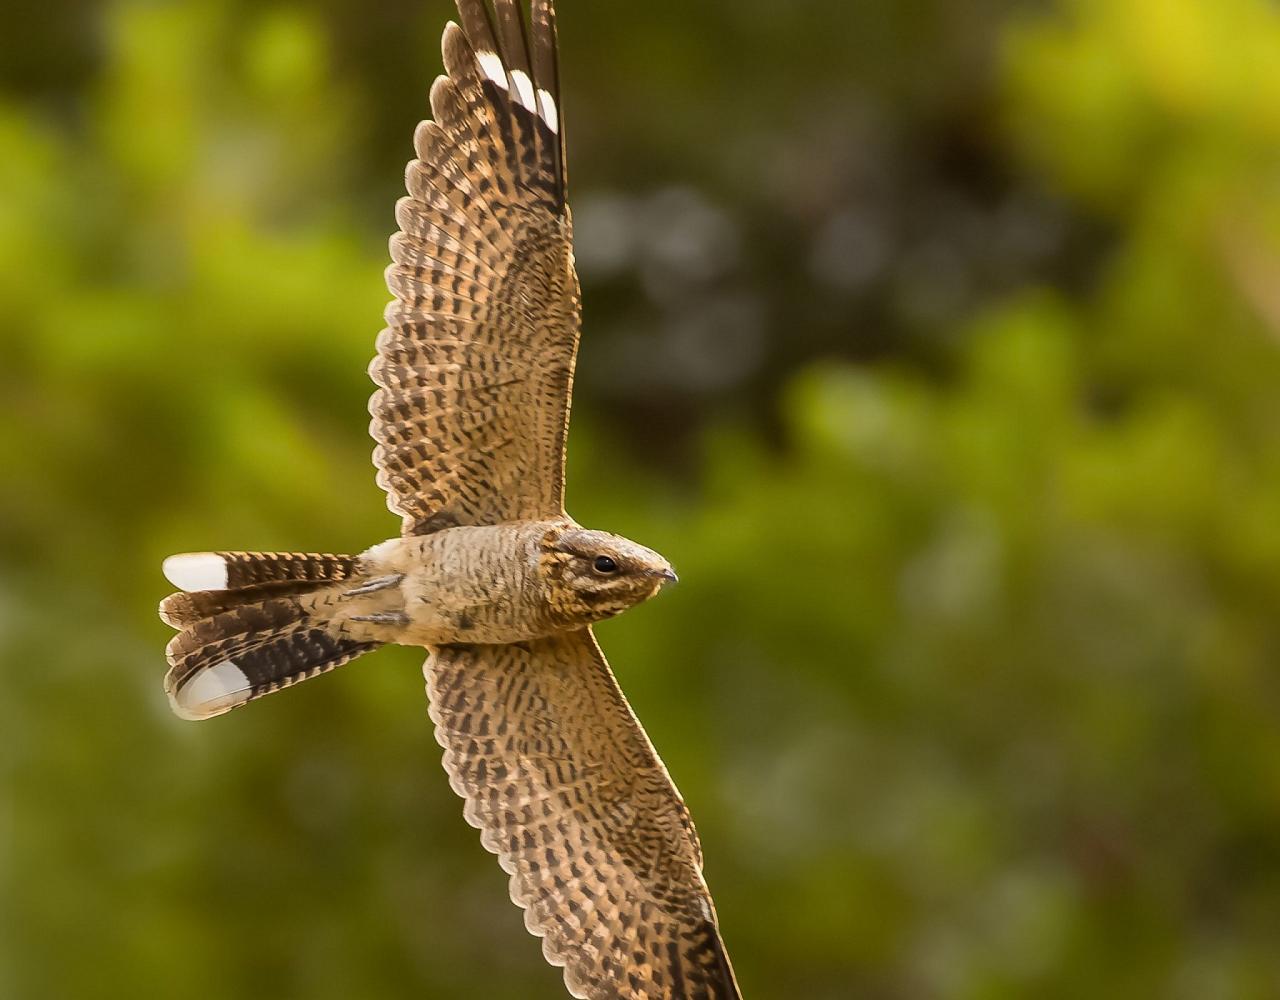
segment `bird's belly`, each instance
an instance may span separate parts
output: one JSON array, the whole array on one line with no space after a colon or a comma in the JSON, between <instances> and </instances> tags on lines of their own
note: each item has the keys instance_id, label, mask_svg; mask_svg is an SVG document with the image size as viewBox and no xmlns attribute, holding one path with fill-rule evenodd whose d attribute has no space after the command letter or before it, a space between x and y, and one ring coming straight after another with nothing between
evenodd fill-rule
<instances>
[{"instance_id":1,"label":"bird's belly","mask_svg":"<svg viewBox=\"0 0 1280 1000\"><path fill-rule=\"evenodd\" d=\"M404 609L409 621L398 641L413 645L439 645L463 643L493 644L526 641L546 633L525 619L513 602L501 594L474 595L471 599L455 591L438 591L407 592Z\"/></svg>"},{"instance_id":2,"label":"bird's belly","mask_svg":"<svg viewBox=\"0 0 1280 1000\"><path fill-rule=\"evenodd\" d=\"M547 634L540 593L532 572L528 532L517 526L454 528L420 540L405 565L405 576L400 589L408 622L399 641L411 645L437 645L463 643L495 644L525 641Z\"/></svg>"}]
</instances>

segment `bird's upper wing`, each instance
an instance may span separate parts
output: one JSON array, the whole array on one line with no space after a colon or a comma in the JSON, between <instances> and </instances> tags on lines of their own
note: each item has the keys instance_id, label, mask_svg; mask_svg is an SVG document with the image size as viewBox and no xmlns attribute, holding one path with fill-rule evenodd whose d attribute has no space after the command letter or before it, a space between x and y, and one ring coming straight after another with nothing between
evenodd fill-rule
<instances>
[{"instance_id":1,"label":"bird's upper wing","mask_svg":"<svg viewBox=\"0 0 1280 1000\"><path fill-rule=\"evenodd\" d=\"M676 998L726 1000L740 997L701 870L701 852L689 815L666 770L625 699L589 629L525 643L501 646L450 646L434 649L425 667L432 716L452 786L466 801L465 814L510 876L510 891L532 933L543 936L543 952L550 963L564 966L565 981L573 996L595 1000Z\"/></svg>"},{"instance_id":2,"label":"bird's upper wing","mask_svg":"<svg viewBox=\"0 0 1280 1000\"><path fill-rule=\"evenodd\" d=\"M404 534L426 533L442 527L559 516L563 511L563 454L580 320L579 288L572 261L571 223L566 203L554 16L551 0L533 0L527 32L518 0L496 0L496 29L485 0L457 0L463 27L449 23L441 42L447 75L436 79L430 97L434 120L421 123L414 136L417 157L406 169L408 196L398 201L387 283L393 295L369 374L379 387L370 401L378 483L388 492L388 507L402 515Z\"/></svg>"}]
</instances>

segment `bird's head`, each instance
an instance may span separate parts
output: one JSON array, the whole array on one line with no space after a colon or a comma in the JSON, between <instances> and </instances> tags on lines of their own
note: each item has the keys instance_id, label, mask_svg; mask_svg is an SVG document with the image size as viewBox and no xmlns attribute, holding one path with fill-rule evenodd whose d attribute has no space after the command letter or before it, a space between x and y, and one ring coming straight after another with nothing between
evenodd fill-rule
<instances>
[{"instance_id":1,"label":"bird's head","mask_svg":"<svg viewBox=\"0 0 1280 1000\"><path fill-rule=\"evenodd\" d=\"M553 618L561 625L582 625L612 617L654 596L664 585L677 579L669 562L656 552L620 536L574 527L552 529L541 541L540 570L547 588L547 598Z\"/></svg>"}]
</instances>

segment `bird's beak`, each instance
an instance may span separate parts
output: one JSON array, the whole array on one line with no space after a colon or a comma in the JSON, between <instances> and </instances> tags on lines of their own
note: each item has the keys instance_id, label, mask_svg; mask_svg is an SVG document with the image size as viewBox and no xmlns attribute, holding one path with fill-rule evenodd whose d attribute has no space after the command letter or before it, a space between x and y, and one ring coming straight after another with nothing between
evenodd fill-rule
<instances>
[{"instance_id":1,"label":"bird's beak","mask_svg":"<svg viewBox=\"0 0 1280 1000\"><path fill-rule=\"evenodd\" d=\"M652 571L652 575L661 579L664 585L678 582L678 577L674 570L670 568Z\"/></svg>"}]
</instances>

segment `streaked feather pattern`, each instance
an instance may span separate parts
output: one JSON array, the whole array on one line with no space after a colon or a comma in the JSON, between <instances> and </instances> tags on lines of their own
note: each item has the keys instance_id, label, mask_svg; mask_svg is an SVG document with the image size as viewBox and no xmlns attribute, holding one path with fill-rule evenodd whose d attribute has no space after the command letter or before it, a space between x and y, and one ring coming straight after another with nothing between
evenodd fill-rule
<instances>
[{"instance_id":1,"label":"streaked feather pattern","mask_svg":"<svg viewBox=\"0 0 1280 1000\"><path fill-rule=\"evenodd\" d=\"M557 516L563 512L563 446L579 323L579 291L572 265L571 225L566 204L553 16L549 3L534 7L532 58L519 5L505 0L497 5L497 32L484 2L464 0L458 4L463 27L448 25L441 44L447 73L430 90L433 118L415 131L416 158L406 169L407 196L397 204L398 233L391 238L387 286L394 296L369 374L378 387L370 403L378 480L409 535L445 527Z\"/></svg>"},{"instance_id":2,"label":"streaked feather pattern","mask_svg":"<svg viewBox=\"0 0 1280 1000\"><path fill-rule=\"evenodd\" d=\"M595 1000L729 1000L740 995L718 931L713 905L701 872L702 854L686 807L617 684L589 629L525 643L497 646L448 646L435 650L425 666L431 711L453 789L466 800L465 814L510 876L511 899L526 909L526 926L542 938L547 961L564 967L565 982L573 996Z\"/></svg>"}]
</instances>

